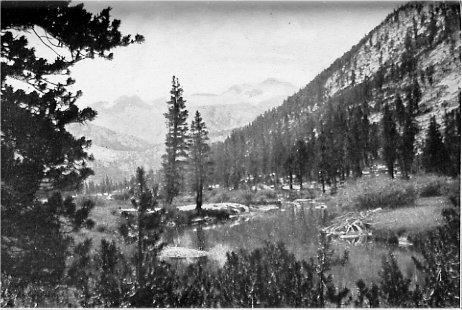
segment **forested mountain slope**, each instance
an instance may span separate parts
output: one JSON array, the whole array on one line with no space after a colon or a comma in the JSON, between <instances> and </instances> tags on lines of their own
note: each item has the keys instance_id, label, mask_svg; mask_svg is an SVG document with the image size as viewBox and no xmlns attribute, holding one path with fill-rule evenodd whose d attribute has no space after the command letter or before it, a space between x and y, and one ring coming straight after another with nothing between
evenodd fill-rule
<instances>
[{"instance_id":1,"label":"forested mountain slope","mask_svg":"<svg viewBox=\"0 0 462 310\"><path fill-rule=\"evenodd\" d=\"M213 146L214 158L216 165L214 181L234 186L247 175L285 174L299 173L313 176L326 175L325 179L333 178L337 174L348 175L351 169L358 172L374 160L384 158L384 150L381 142L384 138L384 132L380 125L385 107L390 109L399 134L403 137L407 124L413 124L416 132L409 152L419 153L430 117L435 116L436 121L442 125L446 115L460 106L460 8L458 2L413 2L404 5L387 16L385 20L368 34L355 46L312 80L307 86L285 100L282 105L260 116L248 126L234 131L224 143L218 143ZM328 167L331 162L336 162L335 167ZM409 114L409 121L404 120Z\"/></svg>"}]
</instances>

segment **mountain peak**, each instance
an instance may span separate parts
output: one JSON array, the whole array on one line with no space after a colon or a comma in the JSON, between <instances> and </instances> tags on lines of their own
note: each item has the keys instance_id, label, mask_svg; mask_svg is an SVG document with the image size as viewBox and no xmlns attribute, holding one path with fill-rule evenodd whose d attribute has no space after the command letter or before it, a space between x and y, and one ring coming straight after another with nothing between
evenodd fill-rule
<instances>
[{"instance_id":1,"label":"mountain peak","mask_svg":"<svg viewBox=\"0 0 462 310\"><path fill-rule=\"evenodd\" d=\"M282 82L274 78L269 78L265 80L260 84L280 84L285 82Z\"/></svg>"}]
</instances>

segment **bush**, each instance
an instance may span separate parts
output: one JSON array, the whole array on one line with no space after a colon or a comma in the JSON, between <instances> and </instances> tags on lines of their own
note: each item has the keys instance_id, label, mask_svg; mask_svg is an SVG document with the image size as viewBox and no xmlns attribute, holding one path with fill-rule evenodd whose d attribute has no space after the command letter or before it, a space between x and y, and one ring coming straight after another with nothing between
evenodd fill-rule
<instances>
[{"instance_id":1,"label":"bush","mask_svg":"<svg viewBox=\"0 0 462 310\"><path fill-rule=\"evenodd\" d=\"M369 178L364 178L351 182L344 188L342 188L333 200L333 202L336 206L344 209L363 210L379 208L396 208L408 205L413 204L417 197L417 193L415 189L414 184L408 181L396 179L391 179L385 176Z\"/></svg>"},{"instance_id":2,"label":"bush","mask_svg":"<svg viewBox=\"0 0 462 310\"><path fill-rule=\"evenodd\" d=\"M96 230L101 233L105 232L107 230L107 226L102 224L98 224L100 225L97 225Z\"/></svg>"},{"instance_id":3,"label":"bush","mask_svg":"<svg viewBox=\"0 0 462 310\"><path fill-rule=\"evenodd\" d=\"M398 266L397 260L395 256L390 252L388 255L383 257L382 265L382 269L379 273L381 280L380 287L383 296L388 304L394 307L399 307L405 305L408 300L410 295L409 288L411 281L412 280L404 278L404 277Z\"/></svg>"},{"instance_id":4,"label":"bush","mask_svg":"<svg viewBox=\"0 0 462 310\"><path fill-rule=\"evenodd\" d=\"M93 229L96 224L94 220L89 218L89 220L88 218L85 222L85 227L90 230Z\"/></svg>"},{"instance_id":5,"label":"bush","mask_svg":"<svg viewBox=\"0 0 462 310\"><path fill-rule=\"evenodd\" d=\"M255 194L253 192L249 191L241 191L239 195L237 203L243 204L249 206L253 203Z\"/></svg>"},{"instance_id":6,"label":"bush","mask_svg":"<svg viewBox=\"0 0 462 310\"><path fill-rule=\"evenodd\" d=\"M214 203L229 202L230 198L229 192L228 190L220 189L215 189L208 193L207 192L205 199L207 202Z\"/></svg>"},{"instance_id":7,"label":"bush","mask_svg":"<svg viewBox=\"0 0 462 310\"><path fill-rule=\"evenodd\" d=\"M435 175L421 175L415 177L413 181L417 192L420 197L425 197L440 196L444 194L444 190L447 185L447 178Z\"/></svg>"},{"instance_id":8,"label":"bush","mask_svg":"<svg viewBox=\"0 0 462 310\"><path fill-rule=\"evenodd\" d=\"M459 178L454 181L447 184L446 185L443 190L443 194L448 197L448 198L455 207L460 207L460 178Z\"/></svg>"},{"instance_id":9,"label":"bush","mask_svg":"<svg viewBox=\"0 0 462 310\"><path fill-rule=\"evenodd\" d=\"M445 221L445 225L433 231L424 234L413 240L415 244L421 251L423 259L413 258L417 268L425 274L424 283L422 292L425 297L426 306L434 308L445 307L460 307L460 295L460 214L453 208L449 208L442 211L442 215Z\"/></svg>"},{"instance_id":10,"label":"bush","mask_svg":"<svg viewBox=\"0 0 462 310\"><path fill-rule=\"evenodd\" d=\"M125 191L121 193L116 193L112 194L112 198L115 200L121 201L125 201L130 200L131 196L129 192L127 191Z\"/></svg>"},{"instance_id":11,"label":"bush","mask_svg":"<svg viewBox=\"0 0 462 310\"><path fill-rule=\"evenodd\" d=\"M277 196L277 192L273 190L258 190L255 195L255 199L256 201L269 200L274 200L278 198Z\"/></svg>"}]
</instances>

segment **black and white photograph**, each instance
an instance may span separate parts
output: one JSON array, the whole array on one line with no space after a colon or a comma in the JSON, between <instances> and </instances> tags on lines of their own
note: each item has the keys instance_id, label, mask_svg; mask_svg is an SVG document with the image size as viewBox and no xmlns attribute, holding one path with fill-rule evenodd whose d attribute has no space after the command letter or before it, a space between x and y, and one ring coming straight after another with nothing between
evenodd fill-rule
<instances>
[{"instance_id":1,"label":"black and white photograph","mask_svg":"<svg viewBox=\"0 0 462 310\"><path fill-rule=\"evenodd\" d=\"M460 308L461 45L461 6L459 1L108 1L1 1L1 286L0 307L33 308Z\"/></svg>"}]
</instances>

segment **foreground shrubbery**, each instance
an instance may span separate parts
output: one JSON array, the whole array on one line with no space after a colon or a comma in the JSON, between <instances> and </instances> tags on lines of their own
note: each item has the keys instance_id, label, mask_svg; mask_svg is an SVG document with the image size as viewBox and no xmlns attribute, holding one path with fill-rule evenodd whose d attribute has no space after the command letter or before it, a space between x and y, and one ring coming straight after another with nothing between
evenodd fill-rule
<instances>
[{"instance_id":1,"label":"foreground shrubbery","mask_svg":"<svg viewBox=\"0 0 462 310\"><path fill-rule=\"evenodd\" d=\"M345 264L348 256L335 258L329 247L329 238L321 233L317 257L299 261L281 244L268 244L263 248L250 251L245 250L229 253L223 267L215 266L206 261L197 261L183 270L178 270L152 256L148 264L142 281L138 280L134 267L136 261L125 258L114 243L103 241L98 255L92 257L89 253L90 241L77 246L66 283L56 286L48 286L40 282L25 283L2 274L2 289L1 306L51 306L122 307L315 307L355 306L360 307L459 307L459 266L460 218L455 209L446 209L443 213L446 222L445 226L424 236L419 246L422 250L422 260L415 259L417 266L425 275L423 285L419 286L404 277L392 252L384 258L381 269L377 270L381 279L380 283L369 285L360 280L356 283L357 289L336 287L334 279L329 273L330 267L337 264Z\"/></svg>"}]
</instances>

